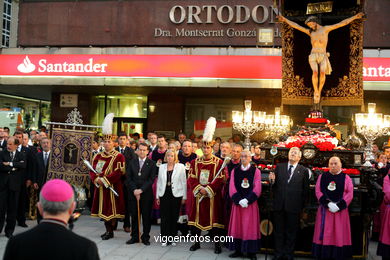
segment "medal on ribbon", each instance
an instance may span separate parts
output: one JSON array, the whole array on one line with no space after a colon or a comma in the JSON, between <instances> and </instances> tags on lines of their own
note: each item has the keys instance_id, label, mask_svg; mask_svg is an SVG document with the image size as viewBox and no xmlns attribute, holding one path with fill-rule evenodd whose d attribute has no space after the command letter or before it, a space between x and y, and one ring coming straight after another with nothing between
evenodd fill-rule
<instances>
[{"instance_id":1,"label":"medal on ribbon","mask_svg":"<svg viewBox=\"0 0 390 260\"><path fill-rule=\"evenodd\" d=\"M188 171L190 168L190 162L186 162L185 167L186 170Z\"/></svg>"},{"instance_id":2,"label":"medal on ribbon","mask_svg":"<svg viewBox=\"0 0 390 260\"><path fill-rule=\"evenodd\" d=\"M248 180L249 179L245 178L242 180L241 187L246 189L249 188L250 184L249 186Z\"/></svg>"},{"instance_id":3,"label":"medal on ribbon","mask_svg":"<svg viewBox=\"0 0 390 260\"><path fill-rule=\"evenodd\" d=\"M333 181L331 181L328 186L327 189L330 191L334 191L336 188L336 183Z\"/></svg>"}]
</instances>

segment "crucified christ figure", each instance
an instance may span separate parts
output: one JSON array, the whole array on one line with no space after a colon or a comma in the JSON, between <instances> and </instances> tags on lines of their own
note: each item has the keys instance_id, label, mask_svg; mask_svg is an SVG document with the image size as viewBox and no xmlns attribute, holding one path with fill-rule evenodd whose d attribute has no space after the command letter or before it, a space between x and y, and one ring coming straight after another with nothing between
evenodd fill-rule
<instances>
[{"instance_id":1,"label":"crucified christ figure","mask_svg":"<svg viewBox=\"0 0 390 260\"><path fill-rule=\"evenodd\" d=\"M326 49L328 41L328 35L330 31L334 30L347 25L357 19L360 19L365 15L361 12L334 25L321 26L317 17L313 16L308 17L305 23L309 28L305 28L294 22L289 20L281 15L278 16L279 21L287 23L290 26L306 34L310 37L311 41L312 48L309 57L309 63L312 70L312 82L314 90L314 95L313 99L316 106L320 103L321 96L321 92L325 82L326 75L330 75L332 70L331 65L329 61L329 53L326 52ZM318 81L318 71L320 76Z\"/></svg>"}]
</instances>

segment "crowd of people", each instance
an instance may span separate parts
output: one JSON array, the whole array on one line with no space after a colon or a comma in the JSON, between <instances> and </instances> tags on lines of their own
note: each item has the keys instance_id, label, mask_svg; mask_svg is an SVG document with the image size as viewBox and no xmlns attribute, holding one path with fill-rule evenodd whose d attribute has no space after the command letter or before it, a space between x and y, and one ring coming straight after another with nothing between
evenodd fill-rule
<instances>
[{"instance_id":1,"label":"crowd of people","mask_svg":"<svg viewBox=\"0 0 390 260\"><path fill-rule=\"evenodd\" d=\"M103 136L102 140L96 138L92 144L93 159L92 166L97 172L90 172L89 206L92 215L104 221L105 231L101 236L104 241L113 238L119 221L123 221L123 230L131 234L126 244L142 243L150 246L150 230L153 223L160 224L161 236L191 235L196 237L206 233L211 237L227 235L234 239L226 244L214 242L214 252L219 255L225 246L232 251L231 258L246 256L254 260L261 247L260 215L257 201L262 191L261 173L258 166L265 163L262 158L260 145L254 144L250 150L245 149L237 136L227 141L210 137L206 134L197 138L188 139L184 133L180 133L176 139L168 139L151 131L145 139L136 135L131 138L125 133ZM25 133L17 130L11 137L4 127L0 129L0 233L4 230L7 237L13 239L15 225L26 227L26 217L32 217L35 210L38 223L49 225L45 217L42 194L46 179L52 144L44 131ZM321 259L344 259L352 256L352 243L348 209L353 197L353 185L350 177L342 171L341 158L333 157L329 160L329 170L318 177L315 190L319 205L316 218L312 254ZM273 193L274 260L293 259L295 244L300 223L301 214L307 202L309 190L309 169L299 164L302 154L299 148L293 147L288 154L288 162L278 164L269 177ZM375 166L378 170L384 195L380 211L374 219L374 232L378 232L379 242L377 253L385 260L390 258L390 181L389 177L390 161L390 147L385 147L383 153L378 152ZM33 193L40 194L38 208L30 203ZM202 245L196 241L188 250L197 251ZM166 241L161 246L176 246L175 242ZM68 203L62 209L67 212L73 207ZM63 201L69 202L70 197L66 197ZM7 248L6 255L12 252ZM90 255L96 254L91 250Z\"/></svg>"}]
</instances>

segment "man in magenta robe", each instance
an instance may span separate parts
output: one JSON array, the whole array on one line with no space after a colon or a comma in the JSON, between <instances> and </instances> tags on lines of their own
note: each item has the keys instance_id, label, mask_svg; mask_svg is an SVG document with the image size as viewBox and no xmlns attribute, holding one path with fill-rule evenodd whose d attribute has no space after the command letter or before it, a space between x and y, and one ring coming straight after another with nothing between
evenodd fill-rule
<instances>
[{"instance_id":1,"label":"man in magenta robe","mask_svg":"<svg viewBox=\"0 0 390 260\"><path fill-rule=\"evenodd\" d=\"M377 255L382 256L382 260L390 260L390 174L388 174L384 177L383 184L383 190L384 196L382 204L383 206L384 211L382 219L382 227L380 233L378 246L377 251Z\"/></svg>"},{"instance_id":2,"label":"man in magenta robe","mask_svg":"<svg viewBox=\"0 0 390 260\"><path fill-rule=\"evenodd\" d=\"M320 205L317 211L313 242L313 247L312 252L314 257L321 259L344 259L352 257L352 247L350 221L348 207L353 198L353 186L351 178L342 171L342 164L339 157L331 157L329 160L329 172L325 172L319 176L316 185L316 195Z\"/></svg>"},{"instance_id":3,"label":"man in magenta robe","mask_svg":"<svg viewBox=\"0 0 390 260\"><path fill-rule=\"evenodd\" d=\"M233 236L233 241L228 243L229 250L232 250L236 251L228 256L232 258L241 257L245 252L250 259L255 260L257 259L256 254L260 249L260 240L261 236L260 229L260 218L257 200L261 193L261 175L260 170L253 165L250 164L251 158L251 152L245 149L241 154L241 165L232 170L230 178L229 189L229 194L233 202L231 210L230 221L228 231L228 236Z\"/></svg>"}]
</instances>

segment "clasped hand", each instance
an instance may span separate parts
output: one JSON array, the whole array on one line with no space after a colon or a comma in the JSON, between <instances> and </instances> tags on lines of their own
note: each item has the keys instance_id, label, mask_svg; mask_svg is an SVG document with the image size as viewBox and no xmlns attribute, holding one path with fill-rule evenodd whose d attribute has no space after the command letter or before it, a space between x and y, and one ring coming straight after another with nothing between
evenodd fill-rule
<instances>
[{"instance_id":1,"label":"clasped hand","mask_svg":"<svg viewBox=\"0 0 390 260\"><path fill-rule=\"evenodd\" d=\"M247 208L248 206L248 201L245 197L245 199L241 199L239 202L239 205L243 208Z\"/></svg>"},{"instance_id":2,"label":"clasped hand","mask_svg":"<svg viewBox=\"0 0 390 260\"><path fill-rule=\"evenodd\" d=\"M328 205L329 211L333 213L335 213L339 211L340 210L336 203L332 202L329 202Z\"/></svg>"}]
</instances>

